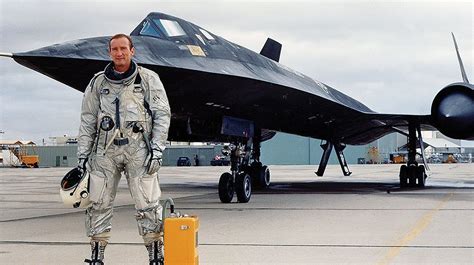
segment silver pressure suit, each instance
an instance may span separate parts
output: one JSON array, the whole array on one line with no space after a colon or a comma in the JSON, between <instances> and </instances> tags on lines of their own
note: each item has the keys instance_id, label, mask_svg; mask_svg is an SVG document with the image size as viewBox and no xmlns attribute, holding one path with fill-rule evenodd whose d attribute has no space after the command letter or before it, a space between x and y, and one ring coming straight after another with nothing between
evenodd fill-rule
<instances>
[{"instance_id":1,"label":"silver pressure suit","mask_svg":"<svg viewBox=\"0 0 474 265\"><path fill-rule=\"evenodd\" d=\"M110 231L114 200L121 175L124 171L137 213L136 217L140 235L144 236L161 233L161 208L159 200L161 194L157 173L147 174L147 164L150 150L153 150L153 157L161 157L167 138L170 121L170 109L166 93L158 75L154 72L139 66L132 62L132 66L128 76L122 79L110 79L107 75L107 69L112 69L112 63L108 65L105 71L97 73L85 90L82 106L78 143L78 159L88 159L87 168L90 172L90 194L93 204L86 210L86 230L89 237L106 234ZM104 128L103 122L113 124L113 128ZM149 146L145 138L149 139ZM135 129L140 127L141 131ZM127 141L116 141L122 139Z\"/></svg>"}]
</instances>

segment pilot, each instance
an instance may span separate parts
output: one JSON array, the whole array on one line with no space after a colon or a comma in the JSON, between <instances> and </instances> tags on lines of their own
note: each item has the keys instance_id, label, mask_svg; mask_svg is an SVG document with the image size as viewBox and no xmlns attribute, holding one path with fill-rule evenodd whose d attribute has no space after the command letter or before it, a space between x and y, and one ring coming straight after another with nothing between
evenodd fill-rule
<instances>
[{"instance_id":1,"label":"pilot","mask_svg":"<svg viewBox=\"0 0 474 265\"><path fill-rule=\"evenodd\" d=\"M86 232L90 240L92 251L91 259L86 259L85 262L93 265L104 264L104 251L110 237L113 205L122 171L126 177L129 189L135 205L138 230L149 253L150 264L162 264L162 223L161 216L162 208L159 202L161 192L157 173L162 163L162 154L165 148L170 122L170 108L165 90L159 76L154 72L137 65L132 59L135 52L131 38L123 33L112 36L109 42L109 54L112 61L107 65L105 69L94 76L87 87L83 98L78 143L78 168L90 172L90 198L93 203L86 211Z\"/></svg>"}]
</instances>

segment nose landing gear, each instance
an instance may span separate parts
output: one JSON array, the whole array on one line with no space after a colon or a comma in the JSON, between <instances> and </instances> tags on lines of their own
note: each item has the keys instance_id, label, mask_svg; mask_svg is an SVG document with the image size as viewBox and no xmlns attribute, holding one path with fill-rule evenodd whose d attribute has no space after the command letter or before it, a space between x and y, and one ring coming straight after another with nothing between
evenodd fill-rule
<instances>
[{"instance_id":1,"label":"nose landing gear","mask_svg":"<svg viewBox=\"0 0 474 265\"><path fill-rule=\"evenodd\" d=\"M224 148L223 153L230 154L231 166L231 173L226 172L221 175L219 182L219 197L222 203L230 203L232 200L235 192L237 196L237 201L241 203L245 203L249 202L251 197L253 188L262 189L269 187L270 183L270 169L259 161L260 153L260 144L257 140L253 142L253 151L252 148L252 140L251 138L245 143L234 143ZM251 164L249 161L253 160Z\"/></svg>"}]
</instances>

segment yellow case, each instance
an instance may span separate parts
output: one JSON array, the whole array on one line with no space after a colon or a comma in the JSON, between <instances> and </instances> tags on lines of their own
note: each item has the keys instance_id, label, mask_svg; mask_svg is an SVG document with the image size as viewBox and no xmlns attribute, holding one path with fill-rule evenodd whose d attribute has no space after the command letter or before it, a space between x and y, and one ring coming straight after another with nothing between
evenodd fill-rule
<instances>
[{"instance_id":1,"label":"yellow case","mask_svg":"<svg viewBox=\"0 0 474 265\"><path fill-rule=\"evenodd\" d=\"M188 216L184 217L169 217L164 219L164 265L199 265L198 246L198 237L199 221L197 216Z\"/></svg>"}]
</instances>

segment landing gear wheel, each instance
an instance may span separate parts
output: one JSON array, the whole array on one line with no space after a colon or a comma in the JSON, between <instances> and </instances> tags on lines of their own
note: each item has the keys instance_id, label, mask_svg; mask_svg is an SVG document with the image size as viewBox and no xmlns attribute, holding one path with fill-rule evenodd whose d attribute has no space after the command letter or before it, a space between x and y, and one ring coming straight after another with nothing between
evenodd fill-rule
<instances>
[{"instance_id":1,"label":"landing gear wheel","mask_svg":"<svg viewBox=\"0 0 474 265\"><path fill-rule=\"evenodd\" d=\"M411 187L415 187L416 185L417 176L418 168L417 166L408 166L408 186Z\"/></svg>"},{"instance_id":2,"label":"landing gear wheel","mask_svg":"<svg viewBox=\"0 0 474 265\"><path fill-rule=\"evenodd\" d=\"M229 203L232 201L234 194L234 182L232 174L226 172L221 175L219 182L218 191L219 189L219 197L222 203Z\"/></svg>"},{"instance_id":3,"label":"landing gear wheel","mask_svg":"<svg viewBox=\"0 0 474 265\"><path fill-rule=\"evenodd\" d=\"M417 184L418 187L424 187L425 185L426 175L425 171L425 167L422 165L421 165L416 168Z\"/></svg>"},{"instance_id":4,"label":"landing gear wheel","mask_svg":"<svg viewBox=\"0 0 474 265\"><path fill-rule=\"evenodd\" d=\"M408 169L406 165L402 165L400 168L400 175L399 173L400 181L400 187L403 188L408 186Z\"/></svg>"},{"instance_id":5,"label":"landing gear wheel","mask_svg":"<svg viewBox=\"0 0 474 265\"><path fill-rule=\"evenodd\" d=\"M270 176L270 171L268 167L266 166L264 166L260 169L258 183L260 189L265 189L269 187L271 181Z\"/></svg>"},{"instance_id":6,"label":"landing gear wheel","mask_svg":"<svg viewBox=\"0 0 474 265\"><path fill-rule=\"evenodd\" d=\"M268 167L267 166L263 166L260 162L256 163L253 163L250 168L250 173L252 180L252 184L255 189L265 189L269 187L270 183L270 171Z\"/></svg>"},{"instance_id":7,"label":"landing gear wheel","mask_svg":"<svg viewBox=\"0 0 474 265\"><path fill-rule=\"evenodd\" d=\"M236 176L235 187L235 188L237 196L238 202L243 203L247 203L250 199L252 191L251 178L249 174L244 172L241 173Z\"/></svg>"}]
</instances>

